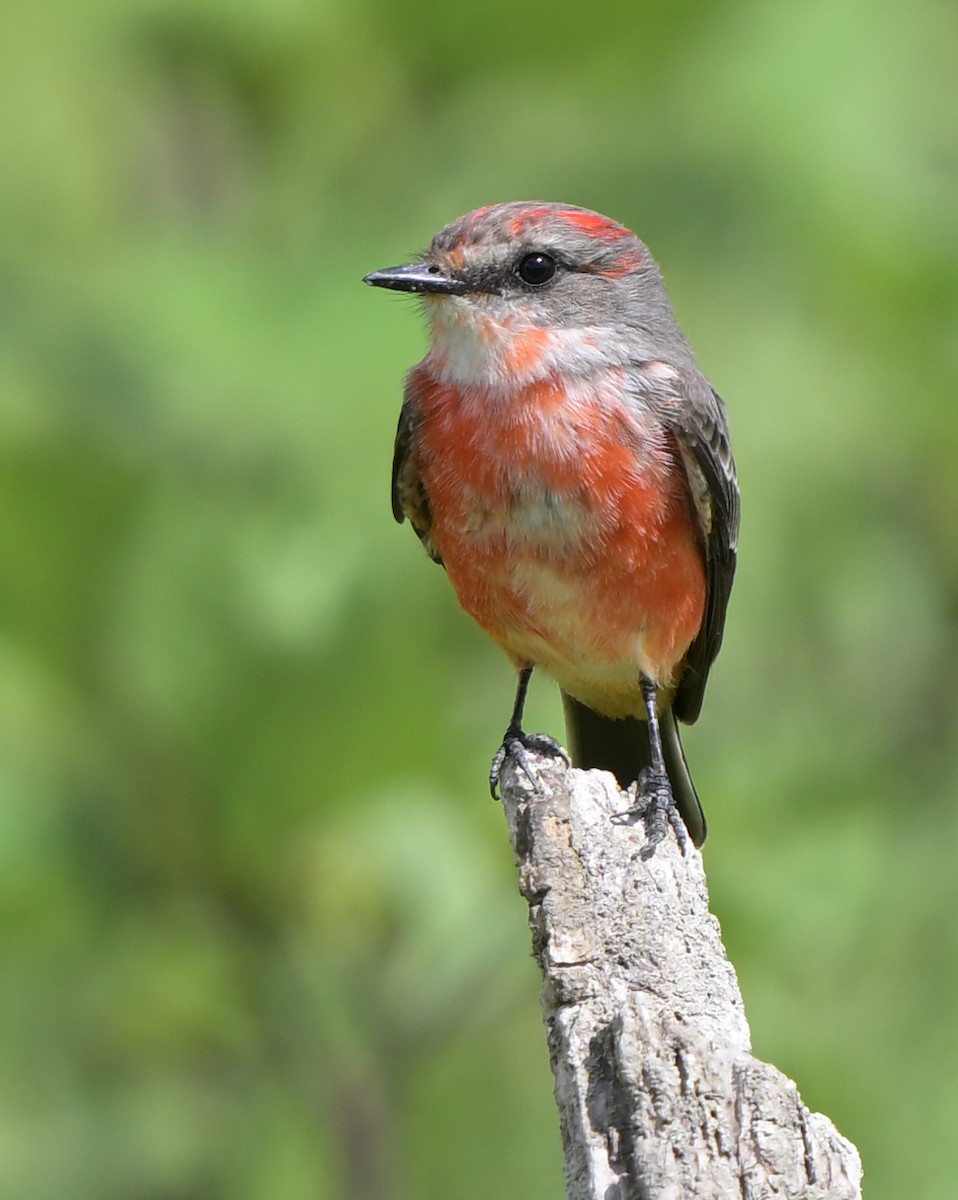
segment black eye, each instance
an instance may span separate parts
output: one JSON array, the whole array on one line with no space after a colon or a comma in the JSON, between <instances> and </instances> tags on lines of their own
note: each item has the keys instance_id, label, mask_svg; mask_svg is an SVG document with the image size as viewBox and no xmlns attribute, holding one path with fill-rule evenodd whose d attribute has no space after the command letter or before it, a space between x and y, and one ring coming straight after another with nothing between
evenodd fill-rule
<instances>
[{"instance_id":1,"label":"black eye","mask_svg":"<svg viewBox=\"0 0 958 1200\"><path fill-rule=\"evenodd\" d=\"M540 286L550 281L556 273L557 263L553 257L543 252L532 252L523 256L519 261L516 267L516 273L520 280L531 286Z\"/></svg>"}]
</instances>

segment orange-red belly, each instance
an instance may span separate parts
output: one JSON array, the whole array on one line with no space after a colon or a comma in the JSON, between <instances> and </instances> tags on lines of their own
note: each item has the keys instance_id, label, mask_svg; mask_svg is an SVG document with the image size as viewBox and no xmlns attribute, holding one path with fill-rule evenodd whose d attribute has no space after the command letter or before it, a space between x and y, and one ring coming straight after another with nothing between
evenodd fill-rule
<instances>
[{"instance_id":1,"label":"orange-red belly","mask_svg":"<svg viewBox=\"0 0 958 1200\"><path fill-rule=\"evenodd\" d=\"M567 390L554 380L541 380L508 394L469 392L441 383L420 366L409 383L418 400L418 433L414 451L431 510L431 534L462 606L517 664L543 667L567 691L599 711L612 716L643 712L638 681L643 673L666 689L672 683L703 618L706 588L704 567L685 480L673 441L662 426L620 396L617 376Z\"/></svg>"}]
</instances>

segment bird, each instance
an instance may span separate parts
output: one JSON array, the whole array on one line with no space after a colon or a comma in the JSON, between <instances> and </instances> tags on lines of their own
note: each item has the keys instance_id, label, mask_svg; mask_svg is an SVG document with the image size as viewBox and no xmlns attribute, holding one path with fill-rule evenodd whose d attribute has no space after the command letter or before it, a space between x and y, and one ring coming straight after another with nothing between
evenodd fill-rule
<instances>
[{"instance_id":1,"label":"bird","mask_svg":"<svg viewBox=\"0 0 958 1200\"><path fill-rule=\"evenodd\" d=\"M572 765L609 770L633 798L622 819L646 823L648 858L672 827L682 852L705 841L706 822L680 741L677 722L693 723L699 715L709 672L721 645L737 555L739 495L725 405L700 370L672 310L658 266L647 248L630 229L592 210L559 202L515 201L480 207L447 224L413 262L368 273L365 284L418 296L429 324L429 351L406 375L392 466L392 509L397 522L408 519L430 557L444 567L462 607L507 655L517 672L516 703L489 775L494 797L505 760L511 756L535 784L530 752L569 757L551 735L525 732L521 720L533 670L552 676L561 689Z\"/></svg>"}]
</instances>

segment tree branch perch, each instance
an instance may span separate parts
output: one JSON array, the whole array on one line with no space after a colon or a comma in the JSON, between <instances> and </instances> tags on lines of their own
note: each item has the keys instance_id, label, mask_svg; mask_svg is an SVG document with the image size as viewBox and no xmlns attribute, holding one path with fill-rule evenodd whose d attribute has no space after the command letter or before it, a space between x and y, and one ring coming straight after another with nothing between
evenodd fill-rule
<instances>
[{"instance_id":1,"label":"tree branch perch","mask_svg":"<svg viewBox=\"0 0 958 1200\"><path fill-rule=\"evenodd\" d=\"M792 1080L750 1055L750 1035L736 978L722 946L718 922L710 913L701 855L690 846L684 858L671 836L646 863L639 854L647 839L642 825L622 825L609 818L629 806L609 773L568 770L553 760L535 757L542 789L538 792L510 759L503 772L502 797L523 893L529 905L534 954L543 973L542 1002L565 1155L567 1193L570 1200L776 1199L851 1200L860 1196L861 1165L857 1151L824 1116L807 1111Z\"/></svg>"}]
</instances>

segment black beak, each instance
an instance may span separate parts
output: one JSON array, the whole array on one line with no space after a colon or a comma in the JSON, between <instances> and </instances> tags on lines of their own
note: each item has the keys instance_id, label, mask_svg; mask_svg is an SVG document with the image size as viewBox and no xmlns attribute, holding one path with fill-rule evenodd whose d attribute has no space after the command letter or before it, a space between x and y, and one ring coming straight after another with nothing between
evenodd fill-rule
<instances>
[{"instance_id":1,"label":"black beak","mask_svg":"<svg viewBox=\"0 0 958 1200\"><path fill-rule=\"evenodd\" d=\"M432 264L413 263L374 271L366 275L363 281L369 285L394 290L415 293L432 293L462 295L469 290L465 282L449 276L439 266Z\"/></svg>"}]
</instances>

